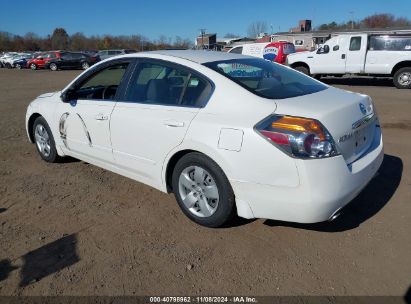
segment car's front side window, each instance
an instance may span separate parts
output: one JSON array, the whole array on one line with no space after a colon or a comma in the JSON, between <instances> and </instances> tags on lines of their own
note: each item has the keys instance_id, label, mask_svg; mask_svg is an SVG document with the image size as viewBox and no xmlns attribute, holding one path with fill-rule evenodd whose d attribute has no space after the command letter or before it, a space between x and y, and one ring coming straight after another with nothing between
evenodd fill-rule
<instances>
[{"instance_id":1,"label":"car's front side window","mask_svg":"<svg viewBox=\"0 0 411 304\"><path fill-rule=\"evenodd\" d=\"M80 84L76 90L76 95L77 99L86 99L109 100L114 100L118 88L125 73L129 63L118 63L101 70L92 75Z\"/></svg>"},{"instance_id":2,"label":"car's front side window","mask_svg":"<svg viewBox=\"0 0 411 304\"><path fill-rule=\"evenodd\" d=\"M184 68L166 64L165 63L141 62L137 67L137 69L127 93L126 101L150 104L173 105L177 106L200 107L206 102L211 92L211 84L201 77Z\"/></svg>"}]
</instances>

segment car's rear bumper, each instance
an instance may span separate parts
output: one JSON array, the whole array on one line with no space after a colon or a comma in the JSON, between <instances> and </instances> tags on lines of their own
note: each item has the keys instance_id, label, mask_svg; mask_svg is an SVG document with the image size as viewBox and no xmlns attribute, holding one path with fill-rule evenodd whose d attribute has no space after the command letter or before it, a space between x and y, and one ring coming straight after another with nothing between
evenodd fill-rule
<instances>
[{"instance_id":1,"label":"car's rear bumper","mask_svg":"<svg viewBox=\"0 0 411 304\"><path fill-rule=\"evenodd\" d=\"M352 164L347 165L342 155L330 158L311 160L296 160L300 182L298 187L277 187L247 182L231 181L237 200L238 215L248 218L263 218L302 223L314 223L328 220L337 212L357 196L375 175L381 164L384 156L381 129L377 128L373 143L368 152Z\"/></svg>"}]
</instances>

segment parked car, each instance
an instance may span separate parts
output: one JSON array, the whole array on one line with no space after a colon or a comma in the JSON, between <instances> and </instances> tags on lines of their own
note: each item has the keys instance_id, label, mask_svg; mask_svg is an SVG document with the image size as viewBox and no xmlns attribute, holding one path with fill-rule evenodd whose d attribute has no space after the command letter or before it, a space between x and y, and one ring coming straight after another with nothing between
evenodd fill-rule
<instances>
[{"instance_id":1,"label":"parked car","mask_svg":"<svg viewBox=\"0 0 411 304\"><path fill-rule=\"evenodd\" d=\"M12 59L10 62L10 68L22 69L26 67L27 67L27 61L37 57L37 54L35 53L25 53L27 54L19 55L18 55L12 58Z\"/></svg>"},{"instance_id":2,"label":"parked car","mask_svg":"<svg viewBox=\"0 0 411 304\"><path fill-rule=\"evenodd\" d=\"M47 62L45 66L53 71L60 69L78 69L80 68L85 70L100 60L97 55L91 56L87 54L82 53L68 52L61 52L57 58L51 59Z\"/></svg>"},{"instance_id":3,"label":"parked car","mask_svg":"<svg viewBox=\"0 0 411 304\"><path fill-rule=\"evenodd\" d=\"M48 51L50 52L45 52L41 53L35 58L32 59L27 62L27 68L34 70L48 68L47 63L51 60L56 59L61 57L61 51Z\"/></svg>"},{"instance_id":4,"label":"parked car","mask_svg":"<svg viewBox=\"0 0 411 304\"><path fill-rule=\"evenodd\" d=\"M115 56L119 55L126 54L136 53L136 50L128 49L119 49L117 50L99 50L97 54L101 60L102 60Z\"/></svg>"},{"instance_id":5,"label":"parked car","mask_svg":"<svg viewBox=\"0 0 411 304\"><path fill-rule=\"evenodd\" d=\"M3 54L0 58L0 67L2 67L2 68L6 66L8 61L14 56L18 54L14 52L7 52Z\"/></svg>"},{"instance_id":6,"label":"parked car","mask_svg":"<svg viewBox=\"0 0 411 304\"><path fill-rule=\"evenodd\" d=\"M252 56L261 58L282 64L284 64L288 55L296 52L295 48L293 43L288 42L284 42L255 43L247 44L234 47L227 51L229 53L234 53Z\"/></svg>"},{"instance_id":7,"label":"parked car","mask_svg":"<svg viewBox=\"0 0 411 304\"><path fill-rule=\"evenodd\" d=\"M388 77L392 77L394 84L397 88L404 89L411 88L411 36L389 35L373 35L357 33L346 35L339 35L330 39L316 51L308 52L303 52L290 55L287 59L290 66L304 74L311 75L317 78L326 75L332 75L341 76L346 74L355 75L367 75Z\"/></svg>"},{"instance_id":8,"label":"parked car","mask_svg":"<svg viewBox=\"0 0 411 304\"><path fill-rule=\"evenodd\" d=\"M236 213L243 218L264 218L305 223L320 222L336 218L343 207L359 194L380 168L384 155L381 130L374 104L369 96L349 92L329 86L287 67L258 58L230 53L199 51L157 51L116 57L99 63L84 72L59 92L42 94L29 104L26 115L26 126L29 140L35 144L41 158L48 162L55 162L65 156L71 156L147 184L165 192L173 192L183 212L192 220L202 225L216 227L224 224Z\"/></svg>"}]
</instances>

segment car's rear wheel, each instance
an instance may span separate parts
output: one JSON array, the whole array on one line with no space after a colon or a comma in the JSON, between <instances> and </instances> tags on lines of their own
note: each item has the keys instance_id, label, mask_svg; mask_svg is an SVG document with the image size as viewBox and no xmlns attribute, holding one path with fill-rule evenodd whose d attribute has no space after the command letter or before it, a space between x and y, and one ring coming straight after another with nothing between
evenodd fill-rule
<instances>
[{"instance_id":1,"label":"car's rear wheel","mask_svg":"<svg viewBox=\"0 0 411 304\"><path fill-rule=\"evenodd\" d=\"M38 152L43 160L51 163L58 162L61 158L57 153L54 139L51 131L48 124L44 118L40 116L35 121L33 125L33 136L36 146Z\"/></svg>"},{"instance_id":2,"label":"car's rear wheel","mask_svg":"<svg viewBox=\"0 0 411 304\"><path fill-rule=\"evenodd\" d=\"M50 70L55 71L59 70L58 69L57 64L55 63L51 63L50 66Z\"/></svg>"},{"instance_id":3,"label":"car's rear wheel","mask_svg":"<svg viewBox=\"0 0 411 304\"><path fill-rule=\"evenodd\" d=\"M89 68L89 64L87 62L83 62L81 66L83 70L85 70Z\"/></svg>"},{"instance_id":4,"label":"car's rear wheel","mask_svg":"<svg viewBox=\"0 0 411 304\"><path fill-rule=\"evenodd\" d=\"M22 69L22 68L21 64L16 64L15 67L17 69Z\"/></svg>"},{"instance_id":5,"label":"car's rear wheel","mask_svg":"<svg viewBox=\"0 0 411 304\"><path fill-rule=\"evenodd\" d=\"M411 89L411 67L407 67L399 69L394 75L393 78L394 85L398 88L401 89Z\"/></svg>"},{"instance_id":6,"label":"car's rear wheel","mask_svg":"<svg viewBox=\"0 0 411 304\"><path fill-rule=\"evenodd\" d=\"M229 182L223 171L216 163L206 156L200 153L188 153L178 161L174 169L172 177L172 185L174 194L179 205L185 215L198 224L209 227L219 227L226 223L233 217L235 209L235 199L233 191Z\"/></svg>"},{"instance_id":7,"label":"car's rear wheel","mask_svg":"<svg viewBox=\"0 0 411 304\"><path fill-rule=\"evenodd\" d=\"M31 64L30 65L30 69L32 70L36 70L37 69L37 65L33 63Z\"/></svg>"}]
</instances>

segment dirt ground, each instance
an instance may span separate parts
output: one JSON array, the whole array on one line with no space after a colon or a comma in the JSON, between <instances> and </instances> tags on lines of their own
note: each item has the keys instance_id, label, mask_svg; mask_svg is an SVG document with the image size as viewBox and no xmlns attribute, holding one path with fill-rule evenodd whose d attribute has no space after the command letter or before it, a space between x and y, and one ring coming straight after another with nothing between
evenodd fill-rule
<instances>
[{"instance_id":1,"label":"dirt ground","mask_svg":"<svg viewBox=\"0 0 411 304\"><path fill-rule=\"evenodd\" d=\"M31 100L42 93L61 89L81 71L62 71L56 72L0 69L0 295L395 295L404 296L411 284L411 90L398 90L387 80L359 79L328 79L328 83L346 89L371 95L377 106L383 128L386 154L380 173L334 222L311 225L301 225L267 220L237 221L230 227L219 229L207 229L194 224L183 215L173 197L131 180L82 162L73 160L62 164L49 164L41 161L33 145L27 142L24 123L26 107Z\"/></svg>"}]
</instances>

